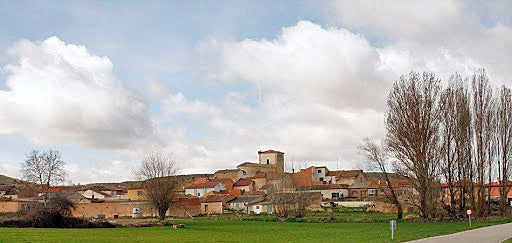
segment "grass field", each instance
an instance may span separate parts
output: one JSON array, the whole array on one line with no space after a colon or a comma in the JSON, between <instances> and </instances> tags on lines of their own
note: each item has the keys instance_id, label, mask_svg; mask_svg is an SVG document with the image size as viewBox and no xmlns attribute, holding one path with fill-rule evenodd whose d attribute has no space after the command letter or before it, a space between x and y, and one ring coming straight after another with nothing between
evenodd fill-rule
<instances>
[{"instance_id":1,"label":"grass field","mask_svg":"<svg viewBox=\"0 0 512 243\"><path fill-rule=\"evenodd\" d=\"M47 229L25 228L0 228L0 242L391 242L388 222L334 223L290 222L272 222L256 218L230 219L223 219L213 218L177 221L172 223L185 223L187 228L175 229L169 226L143 227L129 227L94 229ZM426 223L398 222L398 229L395 233L395 242L404 241L456 232L500 223L511 222L511 219L506 221L484 222L474 222L472 228L468 226L467 222L434 222Z\"/></svg>"}]
</instances>

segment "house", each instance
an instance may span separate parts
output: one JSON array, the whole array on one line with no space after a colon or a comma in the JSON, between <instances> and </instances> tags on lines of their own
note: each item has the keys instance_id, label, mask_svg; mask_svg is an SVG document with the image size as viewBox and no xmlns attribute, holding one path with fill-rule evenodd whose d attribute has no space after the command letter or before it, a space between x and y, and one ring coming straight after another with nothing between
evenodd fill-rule
<instances>
[{"instance_id":1,"label":"house","mask_svg":"<svg viewBox=\"0 0 512 243\"><path fill-rule=\"evenodd\" d=\"M50 187L47 187L40 190L39 191L38 196L44 195L46 193L50 194L51 193L65 193L74 192L78 191L78 187L68 186L54 186Z\"/></svg>"},{"instance_id":2,"label":"house","mask_svg":"<svg viewBox=\"0 0 512 243\"><path fill-rule=\"evenodd\" d=\"M128 200L133 201L143 201L147 200L147 190L144 188L139 187L135 187L133 188L127 189Z\"/></svg>"},{"instance_id":3,"label":"house","mask_svg":"<svg viewBox=\"0 0 512 243\"><path fill-rule=\"evenodd\" d=\"M320 185L327 183L331 181L326 181L326 177L328 173L328 171L327 167L323 166L312 166L305 169L303 169L298 172L293 174L293 177L294 185L301 187L303 186Z\"/></svg>"},{"instance_id":4,"label":"house","mask_svg":"<svg viewBox=\"0 0 512 243\"><path fill-rule=\"evenodd\" d=\"M338 171L329 171L327 172L325 180L326 180L328 184L342 184L351 186L354 184L358 184L356 183L363 184L364 182L364 174L362 170L340 170Z\"/></svg>"},{"instance_id":5,"label":"house","mask_svg":"<svg viewBox=\"0 0 512 243\"><path fill-rule=\"evenodd\" d=\"M112 197L108 194L103 192L98 192L88 189L90 190L82 191L78 192L83 196L88 199L106 199L110 197Z\"/></svg>"},{"instance_id":6,"label":"house","mask_svg":"<svg viewBox=\"0 0 512 243\"><path fill-rule=\"evenodd\" d=\"M348 192L348 185L332 184L326 184L322 185L312 185L299 188L303 191L313 192L317 192L321 193L323 201L324 200L337 200L342 199L348 197L349 193Z\"/></svg>"},{"instance_id":7,"label":"house","mask_svg":"<svg viewBox=\"0 0 512 243\"><path fill-rule=\"evenodd\" d=\"M241 178L245 178L246 176L246 175L245 171L238 169L227 169L223 170L219 170L214 173L214 178L219 179L226 179L226 178L236 181Z\"/></svg>"},{"instance_id":8,"label":"house","mask_svg":"<svg viewBox=\"0 0 512 243\"><path fill-rule=\"evenodd\" d=\"M255 184L253 180L248 178L240 178L240 179L236 181L233 185L233 189L236 189L241 190L244 192L250 192L254 191L254 184Z\"/></svg>"},{"instance_id":9,"label":"house","mask_svg":"<svg viewBox=\"0 0 512 243\"><path fill-rule=\"evenodd\" d=\"M249 214L273 214L274 212L274 205L272 201L266 199L258 202L247 203L247 209L246 209Z\"/></svg>"},{"instance_id":10,"label":"house","mask_svg":"<svg viewBox=\"0 0 512 243\"><path fill-rule=\"evenodd\" d=\"M497 181L499 182L492 182L484 185L486 189L486 195L489 195L489 187L490 189L490 194L491 200L499 200L500 196L501 186L502 181ZM508 187L507 196L507 201L510 206L512 206L512 181L508 181L507 179L507 189Z\"/></svg>"},{"instance_id":11,"label":"house","mask_svg":"<svg viewBox=\"0 0 512 243\"><path fill-rule=\"evenodd\" d=\"M225 191L226 189L224 182L217 180L213 180L206 178L204 180L202 179L195 183L185 188L185 195L191 195L199 197L203 196L210 192L218 192Z\"/></svg>"},{"instance_id":12,"label":"house","mask_svg":"<svg viewBox=\"0 0 512 243\"><path fill-rule=\"evenodd\" d=\"M228 208L239 212L243 212L249 214L250 210L249 211L247 205L257 203L263 201L265 198L262 196L257 195L259 196L241 196L233 199L227 202L227 206Z\"/></svg>"},{"instance_id":13,"label":"house","mask_svg":"<svg viewBox=\"0 0 512 243\"><path fill-rule=\"evenodd\" d=\"M47 200L63 198L75 204L82 203L89 203L93 202L91 200L84 197L84 196L77 192L59 192L55 193L48 193L47 196ZM35 198L35 201L38 201L42 203L44 200L44 194Z\"/></svg>"},{"instance_id":14,"label":"house","mask_svg":"<svg viewBox=\"0 0 512 243\"><path fill-rule=\"evenodd\" d=\"M218 194L212 193L214 194L209 194L201 198L201 214L222 214L225 207L227 207L227 202L230 201L235 198L234 196L227 194Z\"/></svg>"},{"instance_id":15,"label":"house","mask_svg":"<svg viewBox=\"0 0 512 243\"><path fill-rule=\"evenodd\" d=\"M168 215L176 217L181 217L183 218L195 216L200 214L200 207L201 205L200 200L198 197L187 195L174 195L171 199L172 205L173 205L170 209L168 213Z\"/></svg>"}]
</instances>

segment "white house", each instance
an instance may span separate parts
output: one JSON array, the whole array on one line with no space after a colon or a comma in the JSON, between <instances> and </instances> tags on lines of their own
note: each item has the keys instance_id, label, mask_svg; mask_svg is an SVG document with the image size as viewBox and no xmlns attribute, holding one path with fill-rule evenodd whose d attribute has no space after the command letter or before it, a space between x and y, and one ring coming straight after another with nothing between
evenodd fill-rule
<instances>
[{"instance_id":1,"label":"white house","mask_svg":"<svg viewBox=\"0 0 512 243\"><path fill-rule=\"evenodd\" d=\"M185 195L191 195L199 197L201 197L212 191L219 192L223 190L227 190L223 182L218 181L214 180L210 180L212 181L207 181L205 182L192 185L185 188Z\"/></svg>"},{"instance_id":2,"label":"white house","mask_svg":"<svg viewBox=\"0 0 512 243\"><path fill-rule=\"evenodd\" d=\"M106 193L100 192L98 192L94 191L89 189L90 190L82 191L78 192L83 196L88 199L106 199L106 198L111 196Z\"/></svg>"}]
</instances>

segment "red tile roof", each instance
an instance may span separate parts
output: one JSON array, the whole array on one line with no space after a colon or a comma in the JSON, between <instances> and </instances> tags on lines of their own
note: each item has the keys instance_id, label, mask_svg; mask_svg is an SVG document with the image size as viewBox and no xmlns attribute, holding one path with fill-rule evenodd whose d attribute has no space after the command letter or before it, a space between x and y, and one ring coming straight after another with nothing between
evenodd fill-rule
<instances>
[{"instance_id":1,"label":"red tile roof","mask_svg":"<svg viewBox=\"0 0 512 243\"><path fill-rule=\"evenodd\" d=\"M235 198L234 196L227 194L214 194L212 195L205 195L201 200L202 203L221 202L226 202L231 200Z\"/></svg>"},{"instance_id":2,"label":"red tile roof","mask_svg":"<svg viewBox=\"0 0 512 243\"><path fill-rule=\"evenodd\" d=\"M235 182L233 186L249 186L253 184L253 181L251 179L245 178L240 178L239 180Z\"/></svg>"}]
</instances>

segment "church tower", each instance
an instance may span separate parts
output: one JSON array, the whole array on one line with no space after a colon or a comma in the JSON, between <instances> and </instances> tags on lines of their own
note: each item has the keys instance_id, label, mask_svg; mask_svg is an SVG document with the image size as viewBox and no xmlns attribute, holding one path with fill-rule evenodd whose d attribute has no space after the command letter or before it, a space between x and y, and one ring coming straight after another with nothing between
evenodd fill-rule
<instances>
[{"instance_id":1,"label":"church tower","mask_svg":"<svg viewBox=\"0 0 512 243\"><path fill-rule=\"evenodd\" d=\"M284 153L279 151L271 150L268 150L264 151L258 151L259 159L259 164L275 165L276 167L276 172L281 173L285 172L284 171Z\"/></svg>"}]
</instances>

